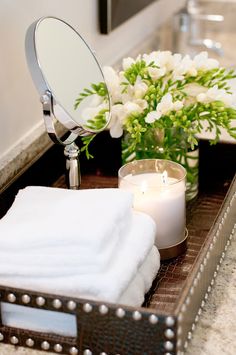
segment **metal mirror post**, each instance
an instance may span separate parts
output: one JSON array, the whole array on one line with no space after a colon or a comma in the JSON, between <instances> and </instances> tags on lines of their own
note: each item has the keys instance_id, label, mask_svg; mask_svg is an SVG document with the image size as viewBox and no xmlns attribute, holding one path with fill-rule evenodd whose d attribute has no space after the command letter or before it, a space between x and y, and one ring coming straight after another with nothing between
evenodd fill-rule
<instances>
[{"instance_id":1,"label":"metal mirror post","mask_svg":"<svg viewBox=\"0 0 236 355\"><path fill-rule=\"evenodd\" d=\"M96 134L105 129L110 119L110 100L102 71L97 60L89 47L81 36L68 24L64 21L54 17L43 17L31 25L27 30L25 43L26 49L26 56L30 72L35 85L39 93L41 102L43 107L43 113L46 130L53 142L61 144L65 146L64 151L66 158L66 179L68 183L68 187L72 189L78 189L80 184L79 153L79 149L74 140L79 136L87 136ZM75 102L79 95L83 92L85 88L90 88L91 84L100 85L106 88L107 96L107 115L104 115L104 121L98 126L91 126L90 121L90 117L85 115L86 109L94 106L94 95L82 96L80 101L75 110ZM68 133L65 139L61 140L56 131L55 124L58 120L66 129Z\"/></svg>"}]
</instances>

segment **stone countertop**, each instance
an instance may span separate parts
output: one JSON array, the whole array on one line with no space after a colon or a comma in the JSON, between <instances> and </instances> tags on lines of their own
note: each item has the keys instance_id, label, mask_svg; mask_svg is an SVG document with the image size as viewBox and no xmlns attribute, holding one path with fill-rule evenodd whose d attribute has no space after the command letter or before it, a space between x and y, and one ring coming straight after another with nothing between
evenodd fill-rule
<instances>
[{"instance_id":1,"label":"stone countertop","mask_svg":"<svg viewBox=\"0 0 236 355\"><path fill-rule=\"evenodd\" d=\"M236 343L236 327L235 316L234 316L236 308L236 238L234 238L230 247L226 254L224 261L217 276L216 281L211 294L207 301L195 330L191 341L186 352L186 355L235 355ZM0 344L0 355L40 355L47 354L52 355L53 353L32 350L20 347L16 347L9 345Z\"/></svg>"}]
</instances>

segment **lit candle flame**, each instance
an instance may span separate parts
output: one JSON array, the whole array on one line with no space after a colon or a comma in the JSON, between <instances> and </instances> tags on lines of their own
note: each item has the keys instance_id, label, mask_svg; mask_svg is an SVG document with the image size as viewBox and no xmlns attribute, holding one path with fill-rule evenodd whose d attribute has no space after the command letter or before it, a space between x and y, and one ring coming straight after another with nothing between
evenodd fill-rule
<instances>
[{"instance_id":1,"label":"lit candle flame","mask_svg":"<svg viewBox=\"0 0 236 355\"><path fill-rule=\"evenodd\" d=\"M163 184L166 185L167 183L168 178L168 174L166 170L162 173L162 176L161 176Z\"/></svg>"}]
</instances>

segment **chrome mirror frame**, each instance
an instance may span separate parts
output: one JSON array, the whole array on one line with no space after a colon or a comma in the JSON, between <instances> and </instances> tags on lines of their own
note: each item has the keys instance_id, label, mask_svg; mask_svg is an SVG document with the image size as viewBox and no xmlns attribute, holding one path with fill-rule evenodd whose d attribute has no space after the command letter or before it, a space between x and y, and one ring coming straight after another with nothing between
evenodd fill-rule
<instances>
[{"instance_id":1,"label":"chrome mirror frame","mask_svg":"<svg viewBox=\"0 0 236 355\"><path fill-rule=\"evenodd\" d=\"M54 19L63 23L76 33L91 54L105 83L105 79L101 68L93 52L85 41L77 31L70 25L66 22L56 17L50 16L45 16L34 22L30 25L26 33L25 42L25 52L29 70L34 83L39 93L43 111L43 116L47 133L54 143L59 143L65 147L64 154L67 160L66 165L68 187L72 189L78 189L80 185L80 174L79 161L78 157L80 152L78 147L74 142L78 136L86 136L93 135L102 131L106 128L109 123L111 115L110 111L111 103L109 93L108 96L109 116L107 122L100 130L94 131L91 129L85 127L77 122L75 122L71 116L55 97L53 94L53 88L51 88L46 78L40 65L39 57L36 44L37 38L37 32L40 25L45 19ZM65 139L63 140L57 135L55 124L56 121L60 122L68 131Z\"/></svg>"}]
</instances>

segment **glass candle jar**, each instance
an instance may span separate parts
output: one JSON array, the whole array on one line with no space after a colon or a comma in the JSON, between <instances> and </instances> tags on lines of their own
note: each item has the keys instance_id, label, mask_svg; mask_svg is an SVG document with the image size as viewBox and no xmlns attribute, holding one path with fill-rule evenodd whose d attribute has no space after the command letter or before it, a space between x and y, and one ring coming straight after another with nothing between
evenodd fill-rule
<instances>
[{"instance_id":1,"label":"glass candle jar","mask_svg":"<svg viewBox=\"0 0 236 355\"><path fill-rule=\"evenodd\" d=\"M119 183L119 188L126 189L133 192L134 198L134 209L148 214L152 217L156 224L156 238L155 243L164 259L179 255L183 250L182 244L186 239L186 204L185 200L186 180L186 170L179 164L168 160L156 159L144 159L133 161L124 165L120 168L118 173ZM169 253L168 250L174 248L175 252ZM181 247L176 250L176 245Z\"/></svg>"}]
</instances>

